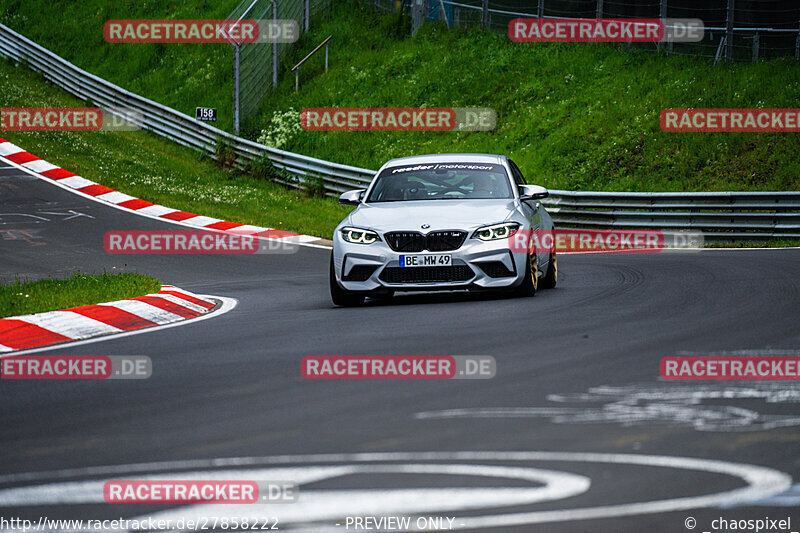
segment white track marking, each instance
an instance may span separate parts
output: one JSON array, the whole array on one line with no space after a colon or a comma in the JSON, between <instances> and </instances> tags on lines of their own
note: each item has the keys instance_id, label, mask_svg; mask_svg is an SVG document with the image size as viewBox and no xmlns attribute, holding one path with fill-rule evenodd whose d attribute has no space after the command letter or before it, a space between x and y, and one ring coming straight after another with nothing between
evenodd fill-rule
<instances>
[{"instance_id":1,"label":"white track marking","mask_svg":"<svg viewBox=\"0 0 800 533\"><path fill-rule=\"evenodd\" d=\"M590 388L588 392L575 394L551 394L546 399L557 404L569 403L575 406L468 408L421 412L413 416L418 419L436 419L477 418L490 419L549 418L552 423L567 424L615 423L630 426L640 424L665 424L690 427L698 431L730 432L761 431L783 427L800 426L800 414L763 414L755 410L721 403L748 400L769 404L782 403L800 403L800 385L790 382L700 383L641 384L622 387L600 386Z\"/></svg>"},{"instance_id":2,"label":"white track marking","mask_svg":"<svg viewBox=\"0 0 800 533\"><path fill-rule=\"evenodd\" d=\"M131 331L127 331L115 334L73 342L67 342L53 345L14 352L10 354L0 354L0 358L16 356L79 346L136 335L158 331L165 329L187 325L219 316L228 312L235 308L238 303L237 299L225 297L206 295L196 295L204 299L214 299L222 302L220 307L213 311L188 319L181 319L175 322Z\"/></svg>"},{"instance_id":3,"label":"white track marking","mask_svg":"<svg viewBox=\"0 0 800 533\"><path fill-rule=\"evenodd\" d=\"M666 456L625 454L522 451L517 452L416 452L300 455L201 460L84 468L49 472L0 476L0 483L15 483L24 481L66 478L78 476L121 475L131 476L135 472L171 471L184 468L236 466L330 463L371 463L413 461L448 461L452 462L475 461L546 461L632 465L667 468L725 475L738 478L745 483L745 487L707 495L642 502L571 509L455 517L455 524L458 529L493 528L508 526L595 519L680 511L724 505L743 504L771 497L791 488L791 476L773 469L754 465L722 461ZM421 466L436 468L444 465L380 465L372 473L385 472L385 468L415 468ZM331 503L319 501L323 511ZM320 531L322 524L316 524L310 531ZM441 502L446 502L449 498L440 493ZM266 511L269 515L276 507L270 506ZM447 503L441 503L437 508L447 508ZM472 465L448 465L455 468ZM473 465L482 468L493 468L483 465ZM375 514L384 514L381 507ZM235 510L240 513L243 509L239 507Z\"/></svg>"},{"instance_id":4,"label":"white track marking","mask_svg":"<svg viewBox=\"0 0 800 533\"><path fill-rule=\"evenodd\" d=\"M53 332L71 339L79 340L91 335L115 333L121 332L122 330L94 319L69 311L53 311L42 313L13 317L12 318L36 325Z\"/></svg>"}]
</instances>

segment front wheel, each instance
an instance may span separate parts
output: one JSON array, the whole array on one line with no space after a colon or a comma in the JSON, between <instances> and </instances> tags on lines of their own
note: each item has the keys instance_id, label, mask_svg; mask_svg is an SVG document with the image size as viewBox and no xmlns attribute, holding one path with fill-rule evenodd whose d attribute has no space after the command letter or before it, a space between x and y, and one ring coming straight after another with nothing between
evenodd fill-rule
<instances>
[{"instance_id":1,"label":"front wheel","mask_svg":"<svg viewBox=\"0 0 800 533\"><path fill-rule=\"evenodd\" d=\"M536 253L530 253L527 257L523 282L514 289L514 295L522 297L527 297L534 296L538 287L538 259Z\"/></svg>"},{"instance_id":2,"label":"front wheel","mask_svg":"<svg viewBox=\"0 0 800 533\"><path fill-rule=\"evenodd\" d=\"M331 254L329 279L331 299L336 306L350 307L362 305L365 299L364 295L349 291L340 287L336 279L333 260L333 256Z\"/></svg>"},{"instance_id":3,"label":"front wheel","mask_svg":"<svg viewBox=\"0 0 800 533\"><path fill-rule=\"evenodd\" d=\"M546 275L542 279L539 285L539 288L544 289L550 289L555 287L557 283L557 261L555 252L551 252L549 262L548 270Z\"/></svg>"}]
</instances>

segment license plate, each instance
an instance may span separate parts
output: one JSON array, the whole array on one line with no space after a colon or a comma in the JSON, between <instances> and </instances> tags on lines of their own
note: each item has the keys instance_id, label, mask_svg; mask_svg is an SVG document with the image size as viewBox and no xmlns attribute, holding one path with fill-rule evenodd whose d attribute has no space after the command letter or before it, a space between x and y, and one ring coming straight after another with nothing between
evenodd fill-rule
<instances>
[{"instance_id":1,"label":"license plate","mask_svg":"<svg viewBox=\"0 0 800 533\"><path fill-rule=\"evenodd\" d=\"M433 254L416 254L414 255L399 255L399 263L400 267L412 267L435 266L451 266L451 255Z\"/></svg>"}]
</instances>

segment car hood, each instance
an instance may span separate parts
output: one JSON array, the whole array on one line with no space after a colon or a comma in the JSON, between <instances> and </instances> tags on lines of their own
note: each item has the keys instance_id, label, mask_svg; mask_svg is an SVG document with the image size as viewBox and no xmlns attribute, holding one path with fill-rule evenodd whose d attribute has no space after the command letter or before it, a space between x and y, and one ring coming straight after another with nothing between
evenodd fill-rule
<instances>
[{"instance_id":1,"label":"car hood","mask_svg":"<svg viewBox=\"0 0 800 533\"><path fill-rule=\"evenodd\" d=\"M405 231L429 231L449 229L474 229L484 225L503 222L511 217L516 208L514 199L473 200L432 200L406 201L362 204L347 218L344 224L384 231L400 230ZM421 229L422 224L428 224L430 228Z\"/></svg>"}]
</instances>

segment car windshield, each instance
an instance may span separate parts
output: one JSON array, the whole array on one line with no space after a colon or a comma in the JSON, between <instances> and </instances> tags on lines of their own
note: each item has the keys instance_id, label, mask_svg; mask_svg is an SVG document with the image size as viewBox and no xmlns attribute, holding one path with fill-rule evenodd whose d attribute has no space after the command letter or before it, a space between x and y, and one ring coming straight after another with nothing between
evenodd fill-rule
<instances>
[{"instance_id":1,"label":"car windshield","mask_svg":"<svg viewBox=\"0 0 800 533\"><path fill-rule=\"evenodd\" d=\"M366 202L387 202L413 200L480 199L513 198L506 170L502 165L478 163L432 163L386 168L379 176Z\"/></svg>"}]
</instances>

